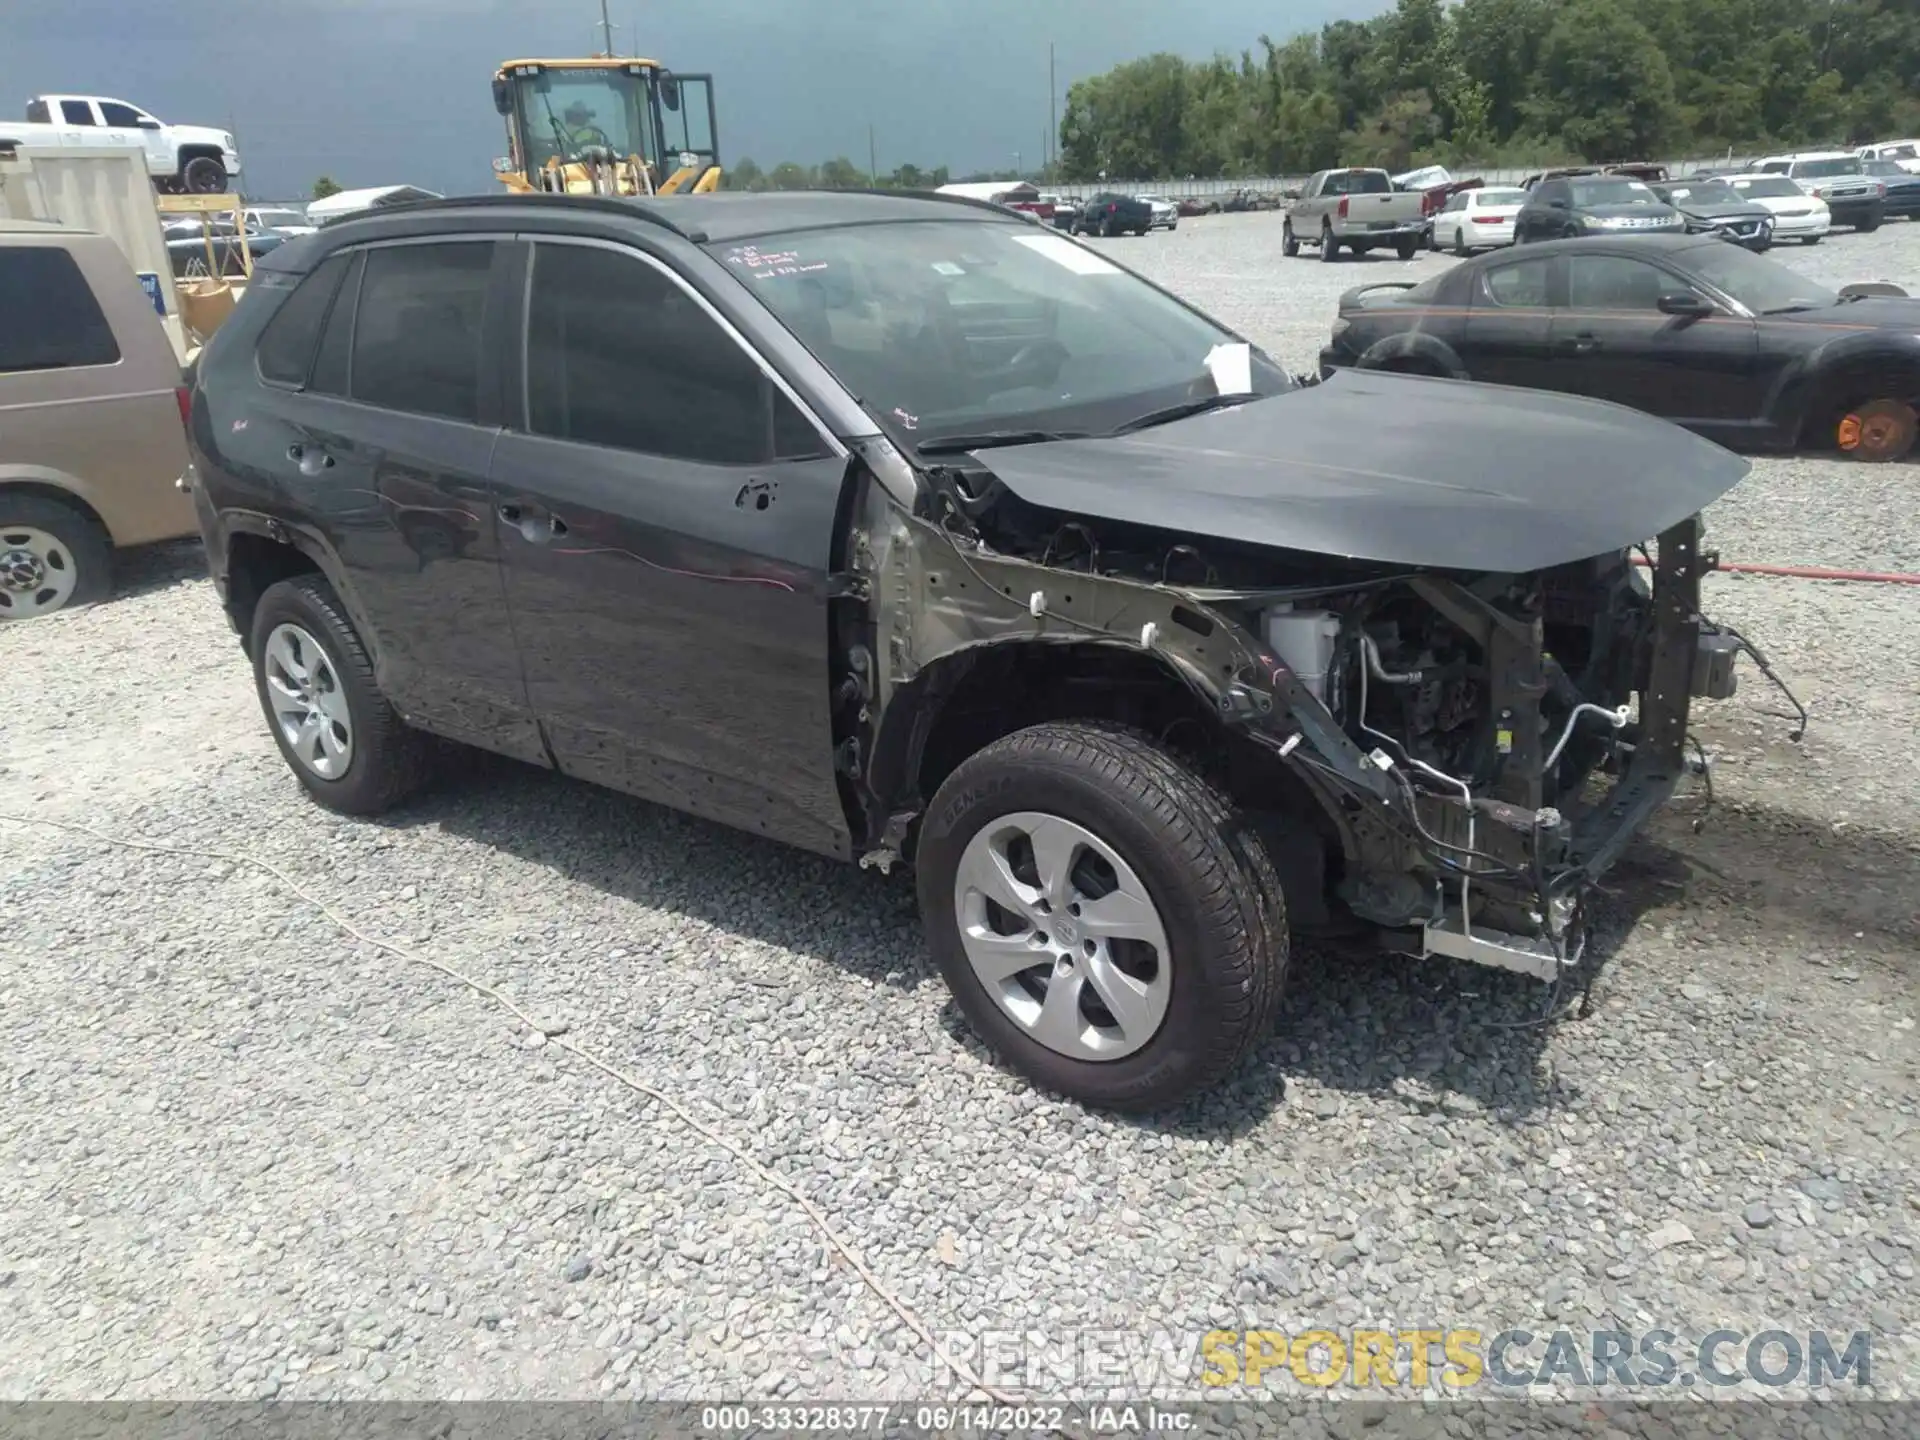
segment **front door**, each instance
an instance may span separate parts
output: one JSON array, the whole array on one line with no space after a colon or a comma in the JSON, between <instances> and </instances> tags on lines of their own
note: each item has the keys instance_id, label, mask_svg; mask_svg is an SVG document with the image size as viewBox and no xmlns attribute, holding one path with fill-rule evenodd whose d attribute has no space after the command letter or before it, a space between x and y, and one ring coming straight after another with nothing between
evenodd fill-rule
<instances>
[{"instance_id":1,"label":"front door","mask_svg":"<svg viewBox=\"0 0 1920 1440\"><path fill-rule=\"evenodd\" d=\"M330 261L308 279L263 332L259 364L270 384L249 446L292 500L292 513L314 517L339 564L347 602L375 661L378 684L404 716L427 729L539 764L546 759L526 698L502 580L490 465L500 432L499 362L510 326L504 306L513 249L486 237L379 245ZM306 323L301 311L315 306L307 286L337 286L316 302L327 318L302 382L298 345L276 331Z\"/></svg>"},{"instance_id":2,"label":"front door","mask_svg":"<svg viewBox=\"0 0 1920 1440\"><path fill-rule=\"evenodd\" d=\"M1699 293L1675 273L1644 259L1618 254L1567 254L1567 298L1553 320L1554 388L1608 400L1704 430L1720 430L1752 420L1757 413L1755 373L1757 358L1754 322L1721 310L1708 317L1672 316L1658 309L1663 294Z\"/></svg>"},{"instance_id":3,"label":"front door","mask_svg":"<svg viewBox=\"0 0 1920 1440\"><path fill-rule=\"evenodd\" d=\"M1557 259L1519 252L1490 265L1475 280L1468 300L1469 308L1458 352L1471 380L1540 388L1550 354L1551 324L1550 297Z\"/></svg>"},{"instance_id":4,"label":"front door","mask_svg":"<svg viewBox=\"0 0 1920 1440\"><path fill-rule=\"evenodd\" d=\"M825 853L846 854L850 844L833 766L827 587L847 466L844 450L813 424L736 337L664 264L625 246L543 239L534 244L527 310L525 416L500 442L491 474L501 487L505 573L531 701L564 771Z\"/></svg>"}]
</instances>

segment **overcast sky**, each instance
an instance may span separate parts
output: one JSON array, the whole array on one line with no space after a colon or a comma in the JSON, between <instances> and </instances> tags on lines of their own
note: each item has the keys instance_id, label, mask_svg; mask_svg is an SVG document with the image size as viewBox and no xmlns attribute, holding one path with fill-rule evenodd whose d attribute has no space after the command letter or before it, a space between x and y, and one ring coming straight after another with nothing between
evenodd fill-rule
<instances>
[{"instance_id":1,"label":"overcast sky","mask_svg":"<svg viewBox=\"0 0 1920 1440\"><path fill-rule=\"evenodd\" d=\"M241 143L249 195L286 199L326 172L348 187L407 182L450 193L489 189L491 159L505 148L488 89L494 66L514 56L588 55L599 49L597 0L126 0L11 0L0 40L0 108L17 117L32 94L58 92L115 95L175 122L233 126ZM1263 29L1278 39L1338 17L1365 17L1390 7L1389 0L733 0L608 0L618 50L640 52L682 71L714 74L722 159L817 161L843 153L864 168L871 120L883 171L906 161L964 171L1037 163L1048 129L1047 48L1056 43L1060 96L1071 80L1160 49L1197 57L1251 46Z\"/></svg>"}]
</instances>

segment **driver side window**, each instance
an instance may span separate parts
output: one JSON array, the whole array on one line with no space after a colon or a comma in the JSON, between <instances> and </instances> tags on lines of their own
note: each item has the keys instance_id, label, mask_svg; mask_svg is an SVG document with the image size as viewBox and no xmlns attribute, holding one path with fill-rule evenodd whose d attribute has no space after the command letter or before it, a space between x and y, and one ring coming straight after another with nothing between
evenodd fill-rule
<instances>
[{"instance_id":1,"label":"driver side window","mask_svg":"<svg viewBox=\"0 0 1920 1440\"><path fill-rule=\"evenodd\" d=\"M1691 288L1671 273L1641 260L1611 255L1575 255L1568 256L1569 306L1576 310L1656 312L1661 295L1679 292L1692 293Z\"/></svg>"}]
</instances>

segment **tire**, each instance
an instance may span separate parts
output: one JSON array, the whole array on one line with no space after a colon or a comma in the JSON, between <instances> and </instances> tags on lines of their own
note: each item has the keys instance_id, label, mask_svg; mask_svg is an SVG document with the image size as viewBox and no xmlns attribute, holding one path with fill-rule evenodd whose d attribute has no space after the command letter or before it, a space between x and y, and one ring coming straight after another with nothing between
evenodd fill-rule
<instances>
[{"instance_id":1,"label":"tire","mask_svg":"<svg viewBox=\"0 0 1920 1440\"><path fill-rule=\"evenodd\" d=\"M1330 224L1323 224L1319 257L1322 263L1331 263L1338 259L1339 241L1334 237Z\"/></svg>"},{"instance_id":2,"label":"tire","mask_svg":"<svg viewBox=\"0 0 1920 1440\"><path fill-rule=\"evenodd\" d=\"M1835 426L1834 437L1843 456L1868 463L1884 463L1901 459L1912 452L1920 425L1920 413L1907 401L1889 398L1878 398L1848 407Z\"/></svg>"},{"instance_id":3,"label":"tire","mask_svg":"<svg viewBox=\"0 0 1920 1440\"><path fill-rule=\"evenodd\" d=\"M1417 253L1417 241L1411 240L1403 240L1396 245L1396 255L1402 261L1411 261Z\"/></svg>"},{"instance_id":4,"label":"tire","mask_svg":"<svg viewBox=\"0 0 1920 1440\"><path fill-rule=\"evenodd\" d=\"M1470 258L1472 252L1465 242L1465 236L1464 227L1456 225L1452 254L1461 259Z\"/></svg>"},{"instance_id":5,"label":"tire","mask_svg":"<svg viewBox=\"0 0 1920 1440\"><path fill-rule=\"evenodd\" d=\"M204 194L225 193L228 183L228 174L222 161L214 157L202 155L191 158L182 165L180 176L180 186L183 192Z\"/></svg>"},{"instance_id":6,"label":"tire","mask_svg":"<svg viewBox=\"0 0 1920 1440\"><path fill-rule=\"evenodd\" d=\"M106 530L88 511L62 501L0 488L0 623L37 619L104 600L112 591L112 545Z\"/></svg>"},{"instance_id":7,"label":"tire","mask_svg":"<svg viewBox=\"0 0 1920 1440\"><path fill-rule=\"evenodd\" d=\"M1113 219L1109 216L1102 224L1100 233L1103 238L1114 238L1117 233Z\"/></svg>"},{"instance_id":8,"label":"tire","mask_svg":"<svg viewBox=\"0 0 1920 1440\"><path fill-rule=\"evenodd\" d=\"M1883 216L1870 216L1869 218L1859 223L1855 227L1857 233L1873 233L1883 224Z\"/></svg>"},{"instance_id":9,"label":"tire","mask_svg":"<svg viewBox=\"0 0 1920 1440\"><path fill-rule=\"evenodd\" d=\"M924 821L916 856L918 894L930 947L957 1001L979 1036L1012 1068L1033 1082L1089 1105L1129 1111L1159 1110L1206 1090L1227 1076L1271 1026L1288 959L1285 901L1262 842L1240 822L1232 802L1203 778L1140 735L1099 724L1053 723L1020 730L965 760L938 790ZM1063 822L1111 851L1130 871L1162 932L1153 983L1165 982L1164 1013L1114 1058L1081 1058L1041 1041L991 992L969 958L961 928L964 860L993 846L990 829L999 820L1015 835L1025 814L1044 824ZM1034 949L1041 972L1051 956L1072 952L1081 997L1099 994L1098 970L1079 951ZM999 986L1039 1013L1032 970ZM1068 1018L1074 1036L1085 1037L1091 1017L1077 1007ZM1048 941L1061 946L1097 943L1054 931ZM1064 851L1079 861L1093 847L1077 844ZM1086 900L1079 878L1065 889Z\"/></svg>"},{"instance_id":10,"label":"tire","mask_svg":"<svg viewBox=\"0 0 1920 1440\"><path fill-rule=\"evenodd\" d=\"M1300 250L1300 244L1292 229L1290 220L1283 222L1283 232L1282 245L1283 255L1289 258L1297 257Z\"/></svg>"},{"instance_id":11,"label":"tire","mask_svg":"<svg viewBox=\"0 0 1920 1440\"><path fill-rule=\"evenodd\" d=\"M330 584L317 574L303 574L270 586L256 605L249 641L257 691L270 732L294 775L316 802L338 813L362 816L380 814L422 788L431 777L433 751L426 736L406 725L376 685L372 662ZM317 658L301 645L301 656L316 693L343 696L349 741L345 767L338 775L322 776L298 753L283 728L274 697L289 692L270 688L271 643L282 627L295 627L318 646Z\"/></svg>"},{"instance_id":12,"label":"tire","mask_svg":"<svg viewBox=\"0 0 1920 1440\"><path fill-rule=\"evenodd\" d=\"M1823 237L1819 235L1802 236L1802 244L1809 247L1816 246L1821 243Z\"/></svg>"}]
</instances>

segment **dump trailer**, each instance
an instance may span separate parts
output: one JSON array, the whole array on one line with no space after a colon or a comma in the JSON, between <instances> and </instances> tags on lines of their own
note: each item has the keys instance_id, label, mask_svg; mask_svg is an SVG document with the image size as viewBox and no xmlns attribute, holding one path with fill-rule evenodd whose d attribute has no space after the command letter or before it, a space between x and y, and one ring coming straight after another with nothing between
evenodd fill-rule
<instances>
[{"instance_id":1,"label":"dump trailer","mask_svg":"<svg viewBox=\"0 0 1920 1440\"><path fill-rule=\"evenodd\" d=\"M510 191L616 195L703 193L718 189L722 178L710 75L677 75L651 59L599 56L586 59L525 59L505 62L493 77L495 110L506 120L508 154L494 163L495 172Z\"/></svg>"}]
</instances>

